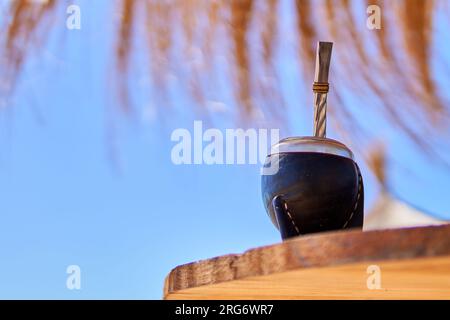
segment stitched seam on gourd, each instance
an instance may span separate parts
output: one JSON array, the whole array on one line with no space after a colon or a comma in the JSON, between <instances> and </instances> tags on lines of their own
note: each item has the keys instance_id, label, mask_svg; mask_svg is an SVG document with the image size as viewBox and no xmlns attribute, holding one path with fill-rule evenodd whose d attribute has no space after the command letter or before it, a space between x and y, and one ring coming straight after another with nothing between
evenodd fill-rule
<instances>
[{"instance_id":1,"label":"stitched seam on gourd","mask_svg":"<svg viewBox=\"0 0 450 320\"><path fill-rule=\"evenodd\" d=\"M343 229L345 228L353 217L353 216L356 211L358 207L359 201L361 195L362 177L358 169L358 192L356 201L354 207L348 220L347 220L342 228Z\"/></svg>"},{"instance_id":2,"label":"stitched seam on gourd","mask_svg":"<svg viewBox=\"0 0 450 320\"><path fill-rule=\"evenodd\" d=\"M297 233L298 234L300 234L299 228L298 228L293 219L291 215L287 206L287 204L288 203L284 202L284 207L287 214L291 222Z\"/></svg>"}]
</instances>

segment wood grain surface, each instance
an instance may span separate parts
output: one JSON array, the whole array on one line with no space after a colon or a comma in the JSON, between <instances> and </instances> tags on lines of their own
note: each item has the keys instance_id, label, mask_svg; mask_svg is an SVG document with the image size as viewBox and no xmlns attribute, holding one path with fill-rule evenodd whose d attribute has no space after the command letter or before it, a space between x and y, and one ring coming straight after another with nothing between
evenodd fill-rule
<instances>
[{"instance_id":1,"label":"wood grain surface","mask_svg":"<svg viewBox=\"0 0 450 320\"><path fill-rule=\"evenodd\" d=\"M278 244L252 249L240 254L232 254L178 266L170 272L165 281L164 292L164 299L347 299L450 299L450 225L365 232L357 231L344 231L299 237ZM380 289L370 289L367 284L367 279L372 276L368 272L369 265L380 269Z\"/></svg>"}]
</instances>

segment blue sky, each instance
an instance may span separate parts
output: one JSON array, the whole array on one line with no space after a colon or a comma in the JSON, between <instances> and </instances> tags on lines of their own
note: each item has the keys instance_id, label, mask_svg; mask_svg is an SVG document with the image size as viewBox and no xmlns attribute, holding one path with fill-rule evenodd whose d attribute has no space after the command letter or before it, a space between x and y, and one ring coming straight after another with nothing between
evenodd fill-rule
<instances>
[{"instance_id":1,"label":"blue sky","mask_svg":"<svg viewBox=\"0 0 450 320\"><path fill-rule=\"evenodd\" d=\"M170 153L174 143L170 141L170 133L177 128L192 128L194 118L202 121L202 116L188 112L173 113L163 121L154 115L146 95L145 80L142 87L134 87L136 110L131 116L122 116L114 109L112 88L106 79L113 65L110 50L114 35L104 13L107 1L99 1L94 5L86 5L86 1L78 1L82 8L82 31L66 31L64 11L55 24L61 27L44 47L31 58L22 76L15 96L8 103L8 108L0 113L0 298L55 298L59 299L100 298L161 298L164 278L175 265L223 254L238 253L250 248L280 241L279 235L267 217L261 201L259 167L254 165L208 166L204 165L176 166L171 163ZM390 141L390 149L402 165L390 167L389 173L395 192L403 198L444 218L450 218L450 205L447 199L450 185L450 171L423 155L397 133L396 129L379 125L379 137ZM289 101L302 101L297 88L300 80L293 66L296 48L283 44L278 54L277 69L284 81L281 89ZM308 112L296 119L296 103L289 108L290 134L308 135L311 130ZM66 285L66 267L74 264L81 267L81 290L67 290ZM363 165L369 207L378 190L372 176ZM190 110L192 102L181 94L172 98L175 110ZM288 6L283 5L284 27L288 27L294 20ZM218 114L216 126L224 128L230 125L229 116ZM224 100L228 98L225 87Z\"/></svg>"}]
</instances>

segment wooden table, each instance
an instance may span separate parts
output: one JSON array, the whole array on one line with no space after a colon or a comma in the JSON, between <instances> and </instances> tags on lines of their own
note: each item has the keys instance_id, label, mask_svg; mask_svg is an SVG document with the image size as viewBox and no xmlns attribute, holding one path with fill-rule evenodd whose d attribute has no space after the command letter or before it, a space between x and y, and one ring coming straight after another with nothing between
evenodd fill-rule
<instances>
[{"instance_id":1,"label":"wooden table","mask_svg":"<svg viewBox=\"0 0 450 320\"><path fill-rule=\"evenodd\" d=\"M450 299L450 225L365 232L357 231L344 231L299 237L277 244L248 250L242 254L232 254L178 266L171 271L165 280L164 299Z\"/></svg>"}]
</instances>

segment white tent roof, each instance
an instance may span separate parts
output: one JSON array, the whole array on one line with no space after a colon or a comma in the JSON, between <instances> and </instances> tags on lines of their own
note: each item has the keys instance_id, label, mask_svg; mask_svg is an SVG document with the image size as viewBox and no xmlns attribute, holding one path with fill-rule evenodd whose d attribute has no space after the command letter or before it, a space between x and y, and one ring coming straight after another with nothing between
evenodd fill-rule
<instances>
[{"instance_id":1,"label":"white tent roof","mask_svg":"<svg viewBox=\"0 0 450 320\"><path fill-rule=\"evenodd\" d=\"M391 196L386 192L382 192L375 204L366 216L364 222L364 230L371 230L395 228L421 226L447 224L448 221L439 220L395 198Z\"/></svg>"}]
</instances>

